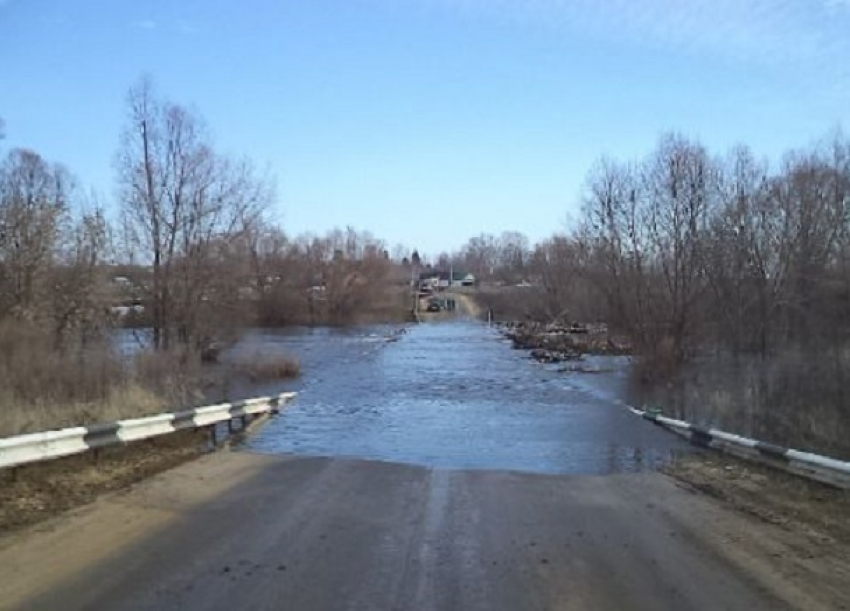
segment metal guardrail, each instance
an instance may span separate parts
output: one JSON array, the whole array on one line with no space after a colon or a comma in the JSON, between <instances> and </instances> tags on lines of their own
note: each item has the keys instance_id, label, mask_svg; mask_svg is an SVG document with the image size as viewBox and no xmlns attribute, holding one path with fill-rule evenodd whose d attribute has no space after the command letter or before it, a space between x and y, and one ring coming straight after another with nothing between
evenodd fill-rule
<instances>
[{"instance_id":1,"label":"metal guardrail","mask_svg":"<svg viewBox=\"0 0 850 611\"><path fill-rule=\"evenodd\" d=\"M14 467L36 462L62 457L112 445L116 445L172 433L180 430L212 427L219 423L254 415L278 412L280 408L297 396L297 393L284 393L279 395L249 399L244 401L207 406L176 412L159 414L154 416L30 434L0 439L0 468Z\"/></svg>"},{"instance_id":2,"label":"metal guardrail","mask_svg":"<svg viewBox=\"0 0 850 611\"><path fill-rule=\"evenodd\" d=\"M758 462L800 476L845 489L850 489L850 463L827 457L780 446L717 430L698 426L687 422L666 417L660 414L629 407L631 412L666 428L687 438L696 445L714 448L733 455Z\"/></svg>"}]
</instances>

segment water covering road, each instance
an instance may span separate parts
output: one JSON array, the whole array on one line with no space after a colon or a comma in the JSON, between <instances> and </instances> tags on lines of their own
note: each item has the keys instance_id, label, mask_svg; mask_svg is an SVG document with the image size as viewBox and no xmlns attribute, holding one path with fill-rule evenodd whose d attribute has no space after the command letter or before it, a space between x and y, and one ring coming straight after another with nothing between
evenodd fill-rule
<instances>
[{"instance_id":1,"label":"water covering road","mask_svg":"<svg viewBox=\"0 0 850 611\"><path fill-rule=\"evenodd\" d=\"M549 473L599 474L650 470L669 460L674 453L689 450L679 439L633 417L616 400L622 385L622 368L609 375L567 374L531 361L525 352L512 350L496 331L471 321L413 326L396 342L386 342L387 328L334 331L329 329L254 333L243 348L290 352L302 360L303 378L293 387L301 393L299 400L248 444L249 450L315 456L345 456L457 469L499 469Z\"/></svg>"}]
</instances>

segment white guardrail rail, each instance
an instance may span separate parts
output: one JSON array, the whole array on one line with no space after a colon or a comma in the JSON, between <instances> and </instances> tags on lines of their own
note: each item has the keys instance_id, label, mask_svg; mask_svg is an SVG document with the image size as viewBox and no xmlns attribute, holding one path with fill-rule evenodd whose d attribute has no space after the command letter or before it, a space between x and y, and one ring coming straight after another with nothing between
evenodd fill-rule
<instances>
[{"instance_id":1,"label":"white guardrail rail","mask_svg":"<svg viewBox=\"0 0 850 611\"><path fill-rule=\"evenodd\" d=\"M743 458L755 461L800 476L845 489L850 489L850 463L827 457L780 446L713 429L701 427L687 422L666 417L655 411L645 411L629 406L631 412L685 437L697 446L710 447Z\"/></svg>"},{"instance_id":2,"label":"white guardrail rail","mask_svg":"<svg viewBox=\"0 0 850 611\"><path fill-rule=\"evenodd\" d=\"M22 435L0 439L0 468L14 467L36 462L72 455L103 447L135 441L172 433L180 430L212 427L223 422L231 422L235 419L278 412L283 406L296 397L298 393L284 393L279 395L248 399L243 401L200 407L177 412L164 413L148 417Z\"/></svg>"}]
</instances>

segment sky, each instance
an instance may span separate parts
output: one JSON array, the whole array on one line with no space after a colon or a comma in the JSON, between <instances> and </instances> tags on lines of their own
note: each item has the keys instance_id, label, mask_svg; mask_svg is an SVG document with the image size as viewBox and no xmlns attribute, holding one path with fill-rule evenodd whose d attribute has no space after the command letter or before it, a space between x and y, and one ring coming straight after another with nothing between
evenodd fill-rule
<instances>
[{"instance_id":1,"label":"sky","mask_svg":"<svg viewBox=\"0 0 850 611\"><path fill-rule=\"evenodd\" d=\"M247 156L274 175L278 189L275 216L289 233L314 232L351 225L431 254L460 247L467 238L485 232L519 231L539 241L577 218L585 175L601 155L631 160L649 153L663 132L673 130L701 141L718 154L741 142L774 162L789 148L810 145L834 128L850 126L850 0L284 0L280 1L186 0L0 0L0 114L7 126L2 148L27 147L69 167L82 185L113 199L115 188L113 161L124 117L126 92L144 73L152 76L162 96L198 110L207 120L222 151Z\"/></svg>"}]
</instances>

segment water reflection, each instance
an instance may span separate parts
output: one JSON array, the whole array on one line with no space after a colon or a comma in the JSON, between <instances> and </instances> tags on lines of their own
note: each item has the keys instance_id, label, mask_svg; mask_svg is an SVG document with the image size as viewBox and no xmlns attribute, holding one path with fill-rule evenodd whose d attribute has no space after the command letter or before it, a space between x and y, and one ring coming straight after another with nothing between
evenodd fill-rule
<instances>
[{"instance_id":1,"label":"water reflection","mask_svg":"<svg viewBox=\"0 0 850 611\"><path fill-rule=\"evenodd\" d=\"M398 342L384 341L389 328L375 327L352 330L304 329L253 332L237 349L287 352L301 358L303 377L288 388L302 392L299 400L248 443L250 449L269 452L363 457L451 468L491 468L553 473L614 473L656 468L670 458L672 453L688 449L679 439L631 416L614 400L619 392L617 375L607 375L612 387L607 389L602 375L592 385L579 382L580 375L561 373L530 361L523 352L512 351L497 333L479 324L458 322L415 326ZM273 393L280 387L254 390Z\"/></svg>"}]
</instances>

